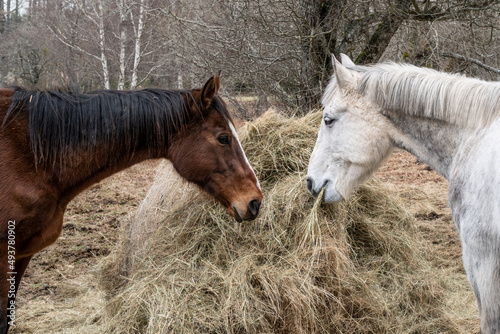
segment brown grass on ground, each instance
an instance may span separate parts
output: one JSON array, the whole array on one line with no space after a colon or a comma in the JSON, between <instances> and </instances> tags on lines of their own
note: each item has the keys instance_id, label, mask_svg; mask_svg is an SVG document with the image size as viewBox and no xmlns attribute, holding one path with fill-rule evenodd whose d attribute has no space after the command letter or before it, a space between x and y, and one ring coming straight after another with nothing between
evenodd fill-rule
<instances>
[{"instance_id":1,"label":"brown grass on ground","mask_svg":"<svg viewBox=\"0 0 500 334\"><path fill-rule=\"evenodd\" d=\"M155 326L169 326L176 321L186 325L185 332L195 331L193 326L228 328L239 322L241 331L265 325L287 331L287 326L322 326L319 321L328 321L325 315L316 318L315 312L334 308L328 319L340 322L332 331L367 333L370 328L391 328L388 333L478 333L477 308L461 266L459 242L446 203L446 182L406 152L396 152L377 174L383 185L376 181L361 189L350 204L345 203L337 212L323 206L312 212L314 204L304 191L301 176L293 171L305 169L295 162L261 161L262 173L271 172L269 162L292 173L275 186L268 182L266 195L278 204L264 213L262 218L251 225L237 226L232 221L220 220L225 214L218 206L200 204L211 218L203 223L187 222L186 228L178 230L183 235L170 244L182 251L182 241L191 240L199 233L208 238L178 256L170 251L166 261L157 251L170 243L163 239L143 264L163 266L156 276L150 271L133 273L138 281L129 281L128 289L113 292L115 296L142 297L128 300L128 310L118 309L129 316L115 319L105 314L107 309L103 292L96 287L95 265L114 248L119 238L117 224L135 210L149 189L158 163L144 163L110 178L81 195L70 206L62 236L56 243L36 256L28 269L28 274L20 289L17 325L13 329L12 333L103 333L105 329L111 330L110 319L116 323L116 332L130 324L130 315L136 310L141 333L148 319L152 321L150 331L155 332ZM360 213L362 223L343 224L338 216L347 217L351 206ZM245 310L254 311L263 306L262 300L269 302L258 319L250 320ZM162 296L177 296L173 314L164 313L169 299ZM383 215L389 212L397 217L380 219L366 211L366 206ZM288 215L302 217L302 224L287 224ZM184 317L178 317L184 305L206 305L188 310ZM324 259L331 259L341 271L325 268ZM333 295L323 288L331 281L339 288ZM301 203L298 208L288 207L290 195ZM263 232L273 237L272 245L262 242ZM298 256L300 246L310 249L308 256ZM277 224L267 221L273 214L284 223ZM178 258L171 269L164 266L174 257ZM316 327L318 332L332 332L330 328ZM183 219L196 213L183 211ZM308 152L299 153L305 157L303 164L308 162ZM216 245L233 245L221 251ZM220 253L207 254L204 250L216 250ZM306 288L312 288L313 293L303 294ZM295 276L298 271L303 274L299 279ZM226 316L220 321L221 312ZM387 232L386 219L390 224Z\"/></svg>"}]
</instances>

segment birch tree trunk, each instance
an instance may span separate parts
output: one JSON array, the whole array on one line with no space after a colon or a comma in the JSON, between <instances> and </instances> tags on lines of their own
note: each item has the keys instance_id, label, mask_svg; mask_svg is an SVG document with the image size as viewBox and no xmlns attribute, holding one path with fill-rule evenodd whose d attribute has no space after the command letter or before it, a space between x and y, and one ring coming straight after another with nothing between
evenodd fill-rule
<instances>
[{"instance_id":1,"label":"birch tree trunk","mask_svg":"<svg viewBox=\"0 0 500 334\"><path fill-rule=\"evenodd\" d=\"M69 27L65 25L47 23L47 27L57 39L65 45L85 55L97 60L99 64L100 70L95 69L99 74L102 85L105 89L110 89L110 74L108 62L106 32L105 22L106 18L106 11L104 7L103 0L96 0L86 3L80 0L73 0L69 3L75 7L81 15L87 19L90 27L95 26L97 29L97 35L92 41L93 43L92 48L82 42L89 37L82 38L82 32L77 26ZM83 32L84 36L89 34L88 28ZM32 0L33 9L36 5L35 0ZM80 38L72 38L77 34ZM93 48L95 44L99 48Z\"/></svg>"},{"instance_id":2,"label":"birch tree trunk","mask_svg":"<svg viewBox=\"0 0 500 334\"><path fill-rule=\"evenodd\" d=\"M7 0L6 3L6 12L5 14L6 18L5 23L6 21L5 28L5 32L8 33L10 29L11 13L11 5L10 0Z\"/></svg>"},{"instance_id":3,"label":"birch tree trunk","mask_svg":"<svg viewBox=\"0 0 500 334\"><path fill-rule=\"evenodd\" d=\"M132 89L136 88L138 80L138 68L141 61L141 42L144 26L144 0L139 0L139 12L137 26L133 28L135 33L134 48L134 62L133 66L131 82L130 87Z\"/></svg>"},{"instance_id":4,"label":"birch tree trunk","mask_svg":"<svg viewBox=\"0 0 500 334\"><path fill-rule=\"evenodd\" d=\"M110 89L110 80L109 73L108 62L106 54L106 41L105 37L104 16L104 12L103 7L102 0L98 0L98 12L97 14L98 18L99 40L100 51L101 53L100 58L103 74L103 84L105 89Z\"/></svg>"},{"instance_id":5,"label":"birch tree trunk","mask_svg":"<svg viewBox=\"0 0 500 334\"><path fill-rule=\"evenodd\" d=\"M0 0L0 34L2 34L4 32L5 26L4 6L4 1L2 0Z\"/></svg>"},{"instance_id":6,"label":"birch tree trunk","mask_svg":"<svg viewBox=\"0 0 500 334\"><path fill-rule=\"evenodd\" d=\"M177 88L179 89L183 89L183 75L179 72L177 76Z\"/></svg>"},{"instance_id":7,"label":"birch tree trunk","mask_svg":"<svg viewBox=\"0 0 500 334\"><path fill-rule=\"evenodd\" d=\"M120 22L119 26L120 32L120 39L119 46L120 50L119 55L119 61L120 69L117 88L118 90L122 90L125 88L126 64L126 43L127 37L125 24L127 16L126 0L119 0L118 4L120 17Z\"/></svg>"}]
</instances>

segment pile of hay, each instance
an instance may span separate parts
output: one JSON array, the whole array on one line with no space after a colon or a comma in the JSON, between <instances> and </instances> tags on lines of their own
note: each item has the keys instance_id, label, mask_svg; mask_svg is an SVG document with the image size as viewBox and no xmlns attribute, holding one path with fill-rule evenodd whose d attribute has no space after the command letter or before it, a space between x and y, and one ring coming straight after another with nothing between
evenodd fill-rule
<instances>
[{"instance_id":1,"label":"pile of hay","mask_svg":"<svg viewBox=\"0 0 500 334\"><path fill-rule=\"evenodd\" d=\"M398 197L376 180L372 180L353 195L349 201L334 205L324 205L314 201L305 188L305 171L315 140L321 116L318 112L299 118L287 119L272 111L241 129L240 134L245 151L263 186L265 198L259 218L253 222L238 224L219 206L192 187L186 186L172 188L164 181L165 173L161 172L138 214L130 221L120 246L103 264L99 276L107 296L106 332L113 333L390 333L458 332L442 307L442 287L424 258L422 245L412 226L412 219L403 208ZM138 236L140 242L135 242L134 226L151 220L152 215L159 230ZM161 203L170 203L167 208Z\"/></svg>"}]
</instances>

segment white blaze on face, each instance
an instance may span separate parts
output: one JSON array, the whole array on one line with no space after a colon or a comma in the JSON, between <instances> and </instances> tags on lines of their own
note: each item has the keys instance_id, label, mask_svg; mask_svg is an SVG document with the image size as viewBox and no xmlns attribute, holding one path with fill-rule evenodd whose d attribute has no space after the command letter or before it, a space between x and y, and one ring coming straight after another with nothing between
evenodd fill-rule
<instances>
[{"instance_id":1,"label":"white blaze on face","mask_svg":"<svg viewBox=\"0 0 500 334\"><path fill-rule=\"evenodd\" d=\"M233 136L236 140L243 155L248 166L254 175L256 180L257 180L257 185L259 189L260 191L261 189L260 183L259 181L255 173L255 172L249 162L244 151L240 142L239 139L236 129L235 130L234 126L231 121L227 120L230 128L232 132Z\"/></svg>"}]
</instances>

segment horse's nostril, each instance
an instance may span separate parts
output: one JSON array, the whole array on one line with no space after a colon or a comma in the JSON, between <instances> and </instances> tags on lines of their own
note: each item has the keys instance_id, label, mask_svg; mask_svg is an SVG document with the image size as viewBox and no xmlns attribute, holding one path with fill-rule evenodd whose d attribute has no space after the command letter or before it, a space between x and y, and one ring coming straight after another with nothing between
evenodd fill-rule
<instances>
[{"instance_id":1,"label":"horse's nostril","mask_svg":"<svg viewBox=\"0 0 500 334\"><path fill-rule=\"evenodd\" d=\"M306 180L306 184L307 188L309 191L309 192L313 193L313 181L309 176Z\"/></svg>"},{"instance_id":2,"label":"horse's nostril","mask_svg":"<svg viewBox=\"0 0 500 334\"><path fill-rule=\"evenodd\" d=\"M260 202L257 200L255 199L249 202L251 203L248 204L248 208L250 212L253 216L257 216L257 215L259 211L260 206Z\"/></svg>"}]
</instances>

